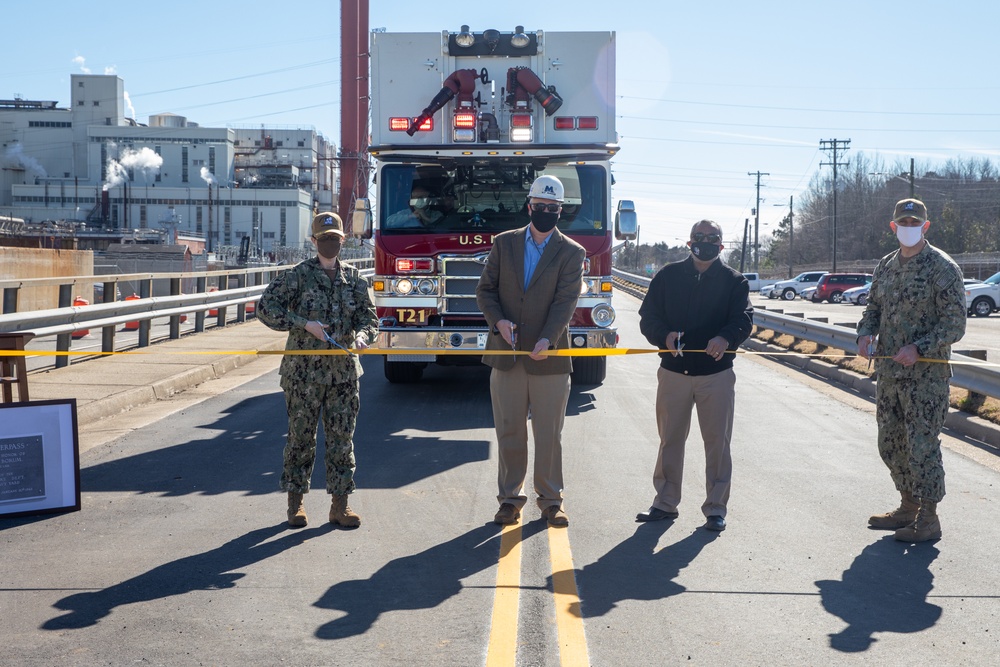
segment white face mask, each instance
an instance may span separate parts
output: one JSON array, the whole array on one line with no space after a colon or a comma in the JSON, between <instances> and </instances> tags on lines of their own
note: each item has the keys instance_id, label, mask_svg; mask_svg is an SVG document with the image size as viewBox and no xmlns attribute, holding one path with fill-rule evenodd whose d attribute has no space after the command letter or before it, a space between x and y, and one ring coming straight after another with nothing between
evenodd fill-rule
<instances>
[{"instance_id":1,"label":"white face mask","mask_svg":"<svg viewBox=\"0 0 1000 667\"><path fill-rule=\"evenodd\" d=\"M899 241L903 246L910 247L916 246L922 240L923 229L923 225L914 227L910 227L898 225L896 227L896 234Z\"/></svg>"}]
</instances>

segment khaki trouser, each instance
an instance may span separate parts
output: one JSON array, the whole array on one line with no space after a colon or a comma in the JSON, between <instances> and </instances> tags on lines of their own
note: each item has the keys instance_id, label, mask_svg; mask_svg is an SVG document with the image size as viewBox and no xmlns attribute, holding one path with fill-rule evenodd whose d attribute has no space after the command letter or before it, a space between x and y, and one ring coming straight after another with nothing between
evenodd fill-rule
<instances>
[{"instance_id":1,"label":"khaki trouser","mask_svg":"<svg viewBox=\"0 0 1000 667\"><path fill-rule=\"evenodd\" d=\"M655 499L652 506L667 511L676 511L681 499L685 445L690 430L692 407L697 409L698 421L705 448L706 464L706 499L701 509L705 516L717 515L725 517L730 493L732 466L730 446L732 434L735 399L735 372L731 368L711 375L703 376L691 376L666 370L660 367L657 374L658 382L656 402L656 414L660 445L654 475Z\"/></svg>"},{"instance_id":2,"label":"khaki trouser","mask_svg":"<svg viewBox=\"0 0 1000 667\"><path fill-rule=\"evenodd\" d=\"M532 433L535 445L534 456L534 487L539 508L543 509L552 505L561 506L563 483L561 445L561 435L570 389L570 374L534 375L526 373L524 364L519 360L510 371L493 370L490 379L490 386L499 457L498 486L498 502L514 504L520 510L528 500L522 491L527 470L527 425L530 406Z\"/></svg>"}]
</instances>

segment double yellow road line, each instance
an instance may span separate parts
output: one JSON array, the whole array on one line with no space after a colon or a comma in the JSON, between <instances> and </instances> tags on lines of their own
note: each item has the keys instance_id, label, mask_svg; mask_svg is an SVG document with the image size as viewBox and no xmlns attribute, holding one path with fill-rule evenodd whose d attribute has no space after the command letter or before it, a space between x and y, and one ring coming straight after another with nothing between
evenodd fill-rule
<instances>
[{"instance_id":1,"label":"double yellow road line","mask_svg":"<svg viewBox=\"0 0 1000 667\"><path fill-rule=\"evenodd\" d=\"M487 656L486 667L512 667L516 664L521 562L522 531L521 523L504 526L501 538L495 597ZM577 667L589 664L589 659L579 597L576 585L568 529L548 527L547 530L552 577L559 656L562 667Z\"/></svg>"}]
</instances>

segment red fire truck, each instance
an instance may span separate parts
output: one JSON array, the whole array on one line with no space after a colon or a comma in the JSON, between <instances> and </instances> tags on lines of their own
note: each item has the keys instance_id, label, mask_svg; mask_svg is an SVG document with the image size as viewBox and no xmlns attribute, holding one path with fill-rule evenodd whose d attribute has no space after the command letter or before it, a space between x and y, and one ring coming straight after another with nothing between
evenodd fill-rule
<instances>
[{"instance_id":1,"label":"red fire truck","mask_svg":"<svg viewBox=\"0 0 1000 667\"><path fill-rule=\"evenodd\" d=\"M569 328L573 348L610 348L618 343L612 299L612 232L618 240L634 239L638 224L631 202L619 201L612 231L611 162L619 147L615 124L615 34L611 32L527 32L520 26L508 34L493 29L475 33L464 25L458 33L371 33L371 88L372 130L369 151L375 161L375 198L356 202L355 228L374 245L375 275L372 282L380 329L378 346L406 351L385 356L385 375L390 382L417 382L427 364L479 364L480 356L445 354L450 350L483 350L488 330L476 303L475 290L495 235L528 224L526 205L528 187L539 174L555 175L565 184L565 199L559 229L587 248L587 257L577 310ZM605 356L574 357L574 383L601 384L606 374Z\"/></svg>"}]
</instances>

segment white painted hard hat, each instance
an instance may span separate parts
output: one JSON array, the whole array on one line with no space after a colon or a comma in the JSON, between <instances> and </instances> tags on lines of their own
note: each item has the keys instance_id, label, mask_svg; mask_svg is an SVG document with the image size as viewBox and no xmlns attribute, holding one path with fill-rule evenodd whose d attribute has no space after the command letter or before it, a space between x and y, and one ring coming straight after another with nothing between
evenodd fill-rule
<instances>
[{"instance_id":1,"label":"white painted hard hat","mask_svg":"<svg viewBox=\"0 0 1000 667\"><path fill-rule=\"evenodd\" d=\"M529 198L540 198L553 200L559 202L564 202L564 186L557 177L549 175L545 175L537 178L532 184L528 194Z\"/></svg>"}]
</instances>

